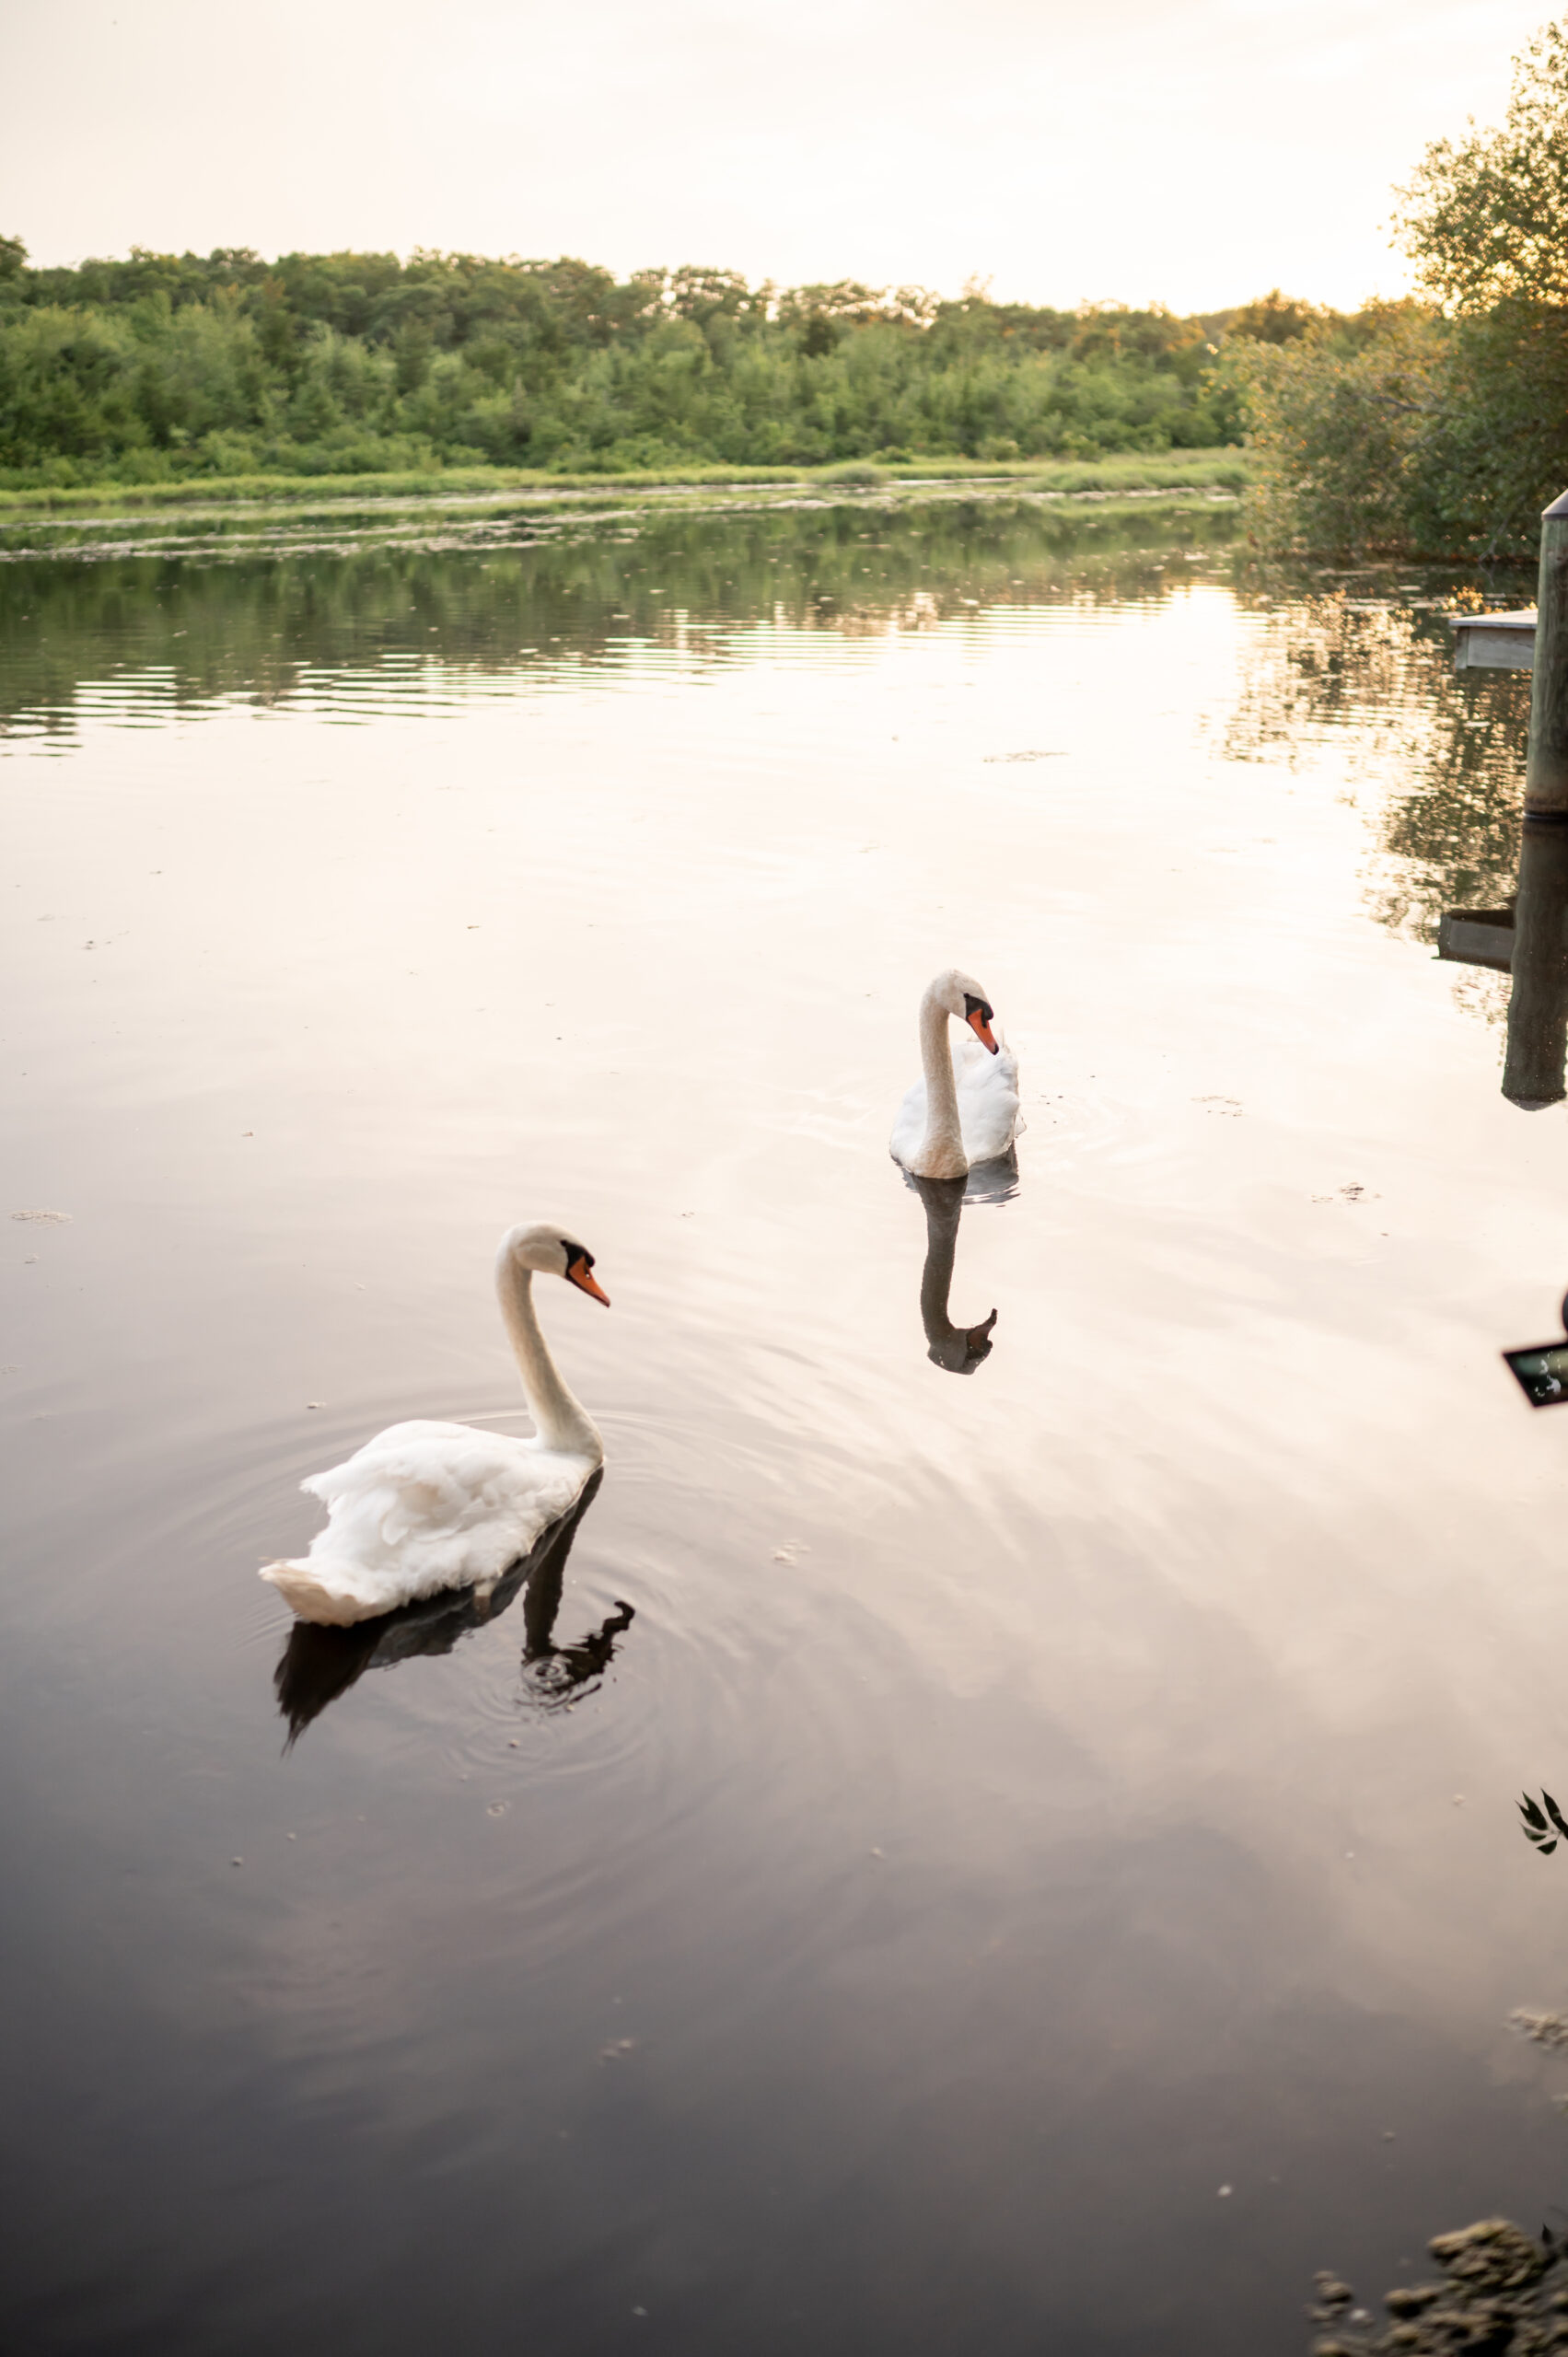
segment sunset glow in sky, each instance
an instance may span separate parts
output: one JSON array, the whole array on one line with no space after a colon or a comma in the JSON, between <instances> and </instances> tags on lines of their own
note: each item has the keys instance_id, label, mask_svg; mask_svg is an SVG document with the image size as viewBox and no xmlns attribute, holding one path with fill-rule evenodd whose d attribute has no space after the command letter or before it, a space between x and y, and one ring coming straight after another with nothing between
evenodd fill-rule
<instances>
[{"instance_id":1,"label":"sunset glow in sky","mask_svg":"<svg viewBox=\"0 0 1568 2357\"><path fill-rule=\"evenodd\" d=\"M3 32L12 104L0 153L0 232L20 236L41 262L149 247L410 250L418 245L542 256L572 252L616 268L703 262L789 284L847 276L954 291L974 273L999 296L1069 306L1082 299L1161 300L1182 311L1237 303L1270 286L1344 307L1406 283L1387 238L1389 192L1434 138L1501 115L1512 56L1549 13L1539 0L1105 0L1096 8L1045 0L802 0L784 10L749 0L511 1L273 0L229 10L203 0L4 0Z\"/></svg>"}]
</instances>

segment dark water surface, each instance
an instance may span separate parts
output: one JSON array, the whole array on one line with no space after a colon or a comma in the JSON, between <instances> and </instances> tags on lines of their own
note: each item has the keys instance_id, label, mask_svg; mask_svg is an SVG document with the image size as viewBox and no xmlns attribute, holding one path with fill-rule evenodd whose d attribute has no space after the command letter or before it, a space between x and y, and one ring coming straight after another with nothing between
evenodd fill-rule
<instances>
[{"instance_id":1,"label":"dark water surface","mask_svg":"<svg viewBox=\"0 0 1568 2357\"><path fill-rule=\"evenodd\" d=\"M1500 2209L1533 2226L1568 2196L1552 2065L1504 2027L1511 2008L1568 2003L1568 1866L1518 1839L1516 1794L1568 1776L1567 1419L1530 1413L1497 1352L1552 1335L1568 1266L1565 1113L1522 1114L1498 1093L1507 977L1433 962L1436 912L1508 895L1527 679L1451 673L1436 580L1244 582L1221 515L1076 528L1014 504L891 513L859 503L751 517L623 520L531 545L3 566L6 1181L5 1225L4 1955L6 2345L37 2352L412 2357L434 2350L881 2357L1295 2351L1316 2266L1380 2291L1439 2229ZM298 1480L404 1415L526 1424L489 1284L499 1230L539 1215L567 1221L595 1251L613 1311L540 1287L560 1364L606 1432L609 1464L576 1527L487 1622L460 1600L365 1643L299 1641L255 1568L316 1527ZM950 961L980 975L1021 1059L1027 1119L1016 1194L961 1210L906 1189L884 1153L925 981Z\"/></svg>"}]
</instances>

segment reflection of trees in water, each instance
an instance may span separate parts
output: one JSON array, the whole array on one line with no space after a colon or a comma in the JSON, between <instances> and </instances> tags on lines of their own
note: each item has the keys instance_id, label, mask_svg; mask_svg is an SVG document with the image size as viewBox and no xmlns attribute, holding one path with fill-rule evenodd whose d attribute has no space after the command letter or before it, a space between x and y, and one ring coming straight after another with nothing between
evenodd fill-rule
<instances>
[{"instance_id":1,"label":"reflection of trees in water","mask_svg":"<svg viewBox=\"0 0 1568 2357\"><path fill-rule=\"evenodd\" d=\"M179 709L229 696L285 704L307 688L308 672L355 672L357 685L409 696L426 664L479 677L524 674L541 659L598 661L631 639L699 661L737 659L732 633L753 625L850 634L925 627L970 613L967 604L1097 603L1160 596L1228 544L1237 527L1234 508L1103 516L1010 498L881 506L875 501L723 513L640 511L467 525L460 547L450 517L419 517L412 544L345 548L338 537L372 519L341 513L321 526L318 549L267 554L248 552L234 518L214 549L181 557L179 523L159 522L170 542L161 552L0 563L0 623L8 660L0 686L0 725L69 734L82 684L113 682Z\"/></svg>"},{"instance_id":2,"label":"reflection of trees in water","mask_svg":"<svg viewBox=\"0 0 1568 2357\"><path fill-rule=\"evenodd\" d=\"M1416 791L1390 800L1385 815L1381 847L1394 872L1383 878L1376 911L1381 922L1424 941L1435 941L1438 913L1445 908L1494 906L1511 898L1515 886L1530 692L1527 674L1468 674L1485 682L1478 693L1463 698L1455 680L1456 711L1447 714L1431 749L1425 781Z\"/></svg>"},{"instance_id":3,"label":"reflection of trees in water","mask_svg":"<svg viewBox=\"0 0 1568 2357\"><path fill-rule=\"evenodd\" d=\"M496 1585L486 1604L481 1604L472 1587L446 1591L392 1613L343 1629L296 1621L274 1670L274 1687L291 1747L307 1725L370 1668L387 1668L412 1657L449 1654L464 1636L494 1621L523 1593L523 1699L546 1710L560 1709L598 1687L615 1652L616 1641L634 1619L633 1608L618 1599L616 1610L600 1628L571 1644L558 1647L553 1638L567 1562L576 1530L603 1478L597 1471L576 1504Z\"/></svg>"},{"instance_id":4,"label":"reflection of trees in water","mask_svg":"<svg viewBox=\"0 0 1568 2357\"><path fill-rule=\"evenodd\" d=\"M1371 882L1371 908L1378 922L1409 938L1434 943L1444 909L1499 905L1515 888L1530 684L1527 672L1453 671L1452 634L1445 616L1411 610L1393 600L1308 592L1282 599L1262 613L1244 663L1243 687L1224 741L1227 758L1306 764L1329 752L1349 772L1352 800L1373 815L1381 863ZM1469 985L1468 995L1506 998L1484 980Z\"/></svg>"}]
</instances>

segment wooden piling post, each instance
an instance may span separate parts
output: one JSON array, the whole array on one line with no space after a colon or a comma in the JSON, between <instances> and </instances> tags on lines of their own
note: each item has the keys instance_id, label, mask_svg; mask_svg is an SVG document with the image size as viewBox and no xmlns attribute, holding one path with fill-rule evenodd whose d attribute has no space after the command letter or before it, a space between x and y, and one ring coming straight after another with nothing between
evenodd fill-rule
<instances>
[{"instance_id":1,"label":"wooden piling post","mask_svg":"<svg viewBox=\"0 0 1568 2357\"><path fill-rule=\"evenodd\" d=\"M1503 1094L1524 1109L1536 1109L1562 1101L1565 1095L1564 1064L1568 1048L1568 493L1563 493L1542 515L1529 734Z\"/></svg>"},{"instance_id":2,"label":"wooden piling post","mask_svg":"<svg viewBox=\"0 0 1568 2357\"><path fill-rule=\"evenodd\" d=\"M1564 1065L1568 1041L1568 809L1558 814L1527 818L1522 832L1503 1094L1524 1109L1540 1109L1565 1097Z\"/></svg>"},{"instance_id":3,"label":"wooden piling post","mask_svg":"<svg viewBox=\"0 0 1568 2357\"><path fill-rule=\"evenodd\" d=\"M1550 823L1568 824L1568 495L1566 492L1542 513L1539 553L1538 603L1525 802L1526 820L1543 819Z\"/></svg>"}]
</instances>

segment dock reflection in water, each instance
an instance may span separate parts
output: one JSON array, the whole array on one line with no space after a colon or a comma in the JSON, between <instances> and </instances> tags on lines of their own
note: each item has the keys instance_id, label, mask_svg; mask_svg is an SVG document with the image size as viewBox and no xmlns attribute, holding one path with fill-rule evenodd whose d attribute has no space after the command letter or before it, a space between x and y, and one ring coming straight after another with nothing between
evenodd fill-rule
<instances>
[{"instance_id":1,"label":"dock reflection in water","mask_svg":"<svg viewBox=\"0 0 1568 2357\"><path fill-rule=\"evenodd\" d=\"M1568 1045L1568 824L1531 815L1519 827L1516 890L1509 900L1494 907L1448 909L1442 913L1438 940L1441 959L1510 975L1502 1094L1523 1111L1539 1111L1563 1101Z\"/></svg>"},{"instance_id":2,"label":"dock reflection in water","mask_svg":"<svg viewBox=\"0 0 1568 2357\"><path fill-rule=\"evenodd\" d=\"M1542 1109L1563 1099L1565 1047L1568 1043L1568 825L1527 818L1521 830L1505 1062L1502 1093L1524 1110Z\"/></svg>"}]
</instances>

